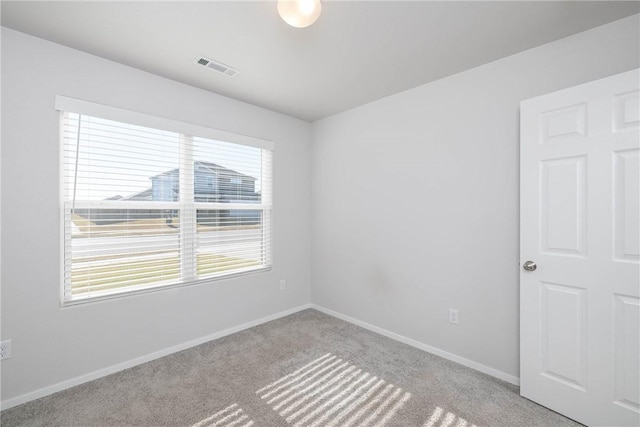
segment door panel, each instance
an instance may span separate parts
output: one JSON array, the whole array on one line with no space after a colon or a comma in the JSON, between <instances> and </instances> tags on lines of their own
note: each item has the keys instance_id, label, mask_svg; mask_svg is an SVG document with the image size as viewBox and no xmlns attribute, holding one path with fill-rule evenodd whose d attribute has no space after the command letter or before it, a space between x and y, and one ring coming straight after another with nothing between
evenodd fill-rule
<instances>
[{"instance_id":1,"label":"door panel","mask_svg":"<svg viewBox=\"0 0 640 427\"><path fill-rule=\"evenodd\" d=\"M629 129L637 129L640 125L640 91L635 91L616 95L614 101L614 130L617 131Z\"/></svg>"},{"instance_id":2,"label":"door panel","mask_svg":"<svg viewBox=\"0 0 640 427\"><path fill-rule=\"evenodd\" d=\"M640 299L622 295L615 295L614 300L615 321L616 325L615 329L616 333L614 342L615 352L615 403L635 411L640 411L640 382L636 381L640 376L638 360L638 350L640 346L640 338L637 332L637 326L640 322Z\"/></svg>"},{"instance_id":3,"label":"door panel","mask_svg":"<svg viewBox=\"0 0 640 427\"><path fill-rule=\"evenodd\" d=\"M541 118L542 130L541 128L542 143L549 143L565 141L572 139L583 139L586 135L586 103L576 105L558 109L542 113Z\"/></svg>"},{"instance_id":4,"label":"door panel","mask_svg":"<svg viewBox=\"0 0 640 427\"><path fill-rule=\"evenodd\" d=\"M545 160L541 161L541 197L540 201L541 233L541 250L546 253L562 256L574 256L585 257L584 253L586 234L585 226L586 212L586 157L581 156L569 158Z\"/></svg>"},{"instance_id":5,"label":"door panel","mask_svg":"<svg viewBox=\"0 0 640 427\"><path fill-rule=\"evenodd\" d=\"M625 150L614 153L613 167L614 179L614 247L615 252L614 257L616 261L626 261L638 263L640 258L640 150Z\"/></svg>"},{"instance_id":6,"label":"door panel","mask_svg":"<svg viewBox=\"0 0 640 427\"><path fill-rule=\"evenodd\" d=\"M640 72L635 70L587 84L524 101L521 106L521 263L532 259L538 266L534 271L521 270L520 285L521 309L521 395L588 425L640 425L640 355L640 152Z\"/></svg>"},{"instance_id":7,"label":"door panel","mask_svg":"<svg viewBox=\"0 0 640 427\"><path fill-rule=\"evenodd\" d=\"M542 282L540 287L541 317L541 373L551 379L582 391L585 391L586 371L586 324L586 293L585 289L559 284Z\"/></svg>"}]
</instances>

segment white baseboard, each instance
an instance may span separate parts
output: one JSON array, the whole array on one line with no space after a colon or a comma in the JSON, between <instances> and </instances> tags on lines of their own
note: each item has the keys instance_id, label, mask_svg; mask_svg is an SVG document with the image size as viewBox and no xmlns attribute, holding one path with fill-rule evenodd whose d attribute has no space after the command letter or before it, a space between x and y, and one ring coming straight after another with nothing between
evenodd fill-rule
<instances>
[{"instance_id":1,"label":"white baseboard","mask_svg":"<svg viewBox=\"0 0 640 427\"><path fill-rule=\"evenodd\" d=\"M401 335L362 321L315 304L305 304L300 306L264 317L205 336L120 363L39 389L16 397L5 400L0 403L0 409L4 410L102 377L199 345L289 315L306 309L311 308L406 344L495 377L515 385L519 385L519 378L495 369L417 341Z\"/></svg>"},{"instance_id":2,"label":"white baseboard","mask_svg":"<svg viewBox=\"0 0 640 427\"><path fill-rule=\"evenodd\" d=\"M392 339L441 357L497 378L512 384L519 386L520 382L519 378L496 369L481 364L435 347L430 346L415 340L379 327L359 320L343 314L312 303L310 307L324 313L380 334Z\"/></svg>"},{"instance_id":3,"label":"white baseboard","mask_svg":"<svg viewBox=\"0 0 640 427\"><path fill-rule=\"evenodd\" d=\"M163 357L231 334L292 314L305 309L312 308L311 303L300 306L264 317L180 344L129 360L49 386L12 398L5 400L0 403L0 409L4 410L81 384Z\"/></svg>"}]
</instances>

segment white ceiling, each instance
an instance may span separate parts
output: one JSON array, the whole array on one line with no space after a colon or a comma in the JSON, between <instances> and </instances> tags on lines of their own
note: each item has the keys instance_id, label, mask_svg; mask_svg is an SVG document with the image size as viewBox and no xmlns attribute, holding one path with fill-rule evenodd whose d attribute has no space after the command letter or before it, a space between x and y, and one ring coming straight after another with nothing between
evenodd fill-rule
<instances>
[{"instance_id":1,"label":"white ceiling","mask_svg":"<svg viewBox=\"0 0 640 427\"><path fill-rule=\"evenodd\" d=\"M537 1L469 1L324 1L322 15L314 25L305 29L291 28L277 16L275 1L208 1L131 1L123 2L69 1L2 1L1 21L4 26L178 81L310 121L316 120L418 85L639 12L640 2L634 1ZM201 55L225 63L239 70L239 75L231 78L195 65L192 61Z\"/></svg>"}]
</instances>

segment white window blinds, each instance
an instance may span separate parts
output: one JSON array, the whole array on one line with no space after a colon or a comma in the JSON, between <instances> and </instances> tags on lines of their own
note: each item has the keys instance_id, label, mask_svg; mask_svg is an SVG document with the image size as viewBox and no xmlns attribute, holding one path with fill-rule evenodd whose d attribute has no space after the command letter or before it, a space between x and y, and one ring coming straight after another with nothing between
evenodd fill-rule
<instances>
[{"instance_id":1,"label":"white window blinds","mask_svg":"<svg viewBox=\"0 0 640 427\"><path fill-rule=\"evenodd\" d=\"M58 109L68 108L62 112L64 223L64 272L63 301L67 303L163 286L186 284L202 280L267 269L271 267L272 153L269 142L215 131L186 124L125 111L72 100L74 102L58 102ZM175 130L205 130L206 136L176 132ZM103 107L105 118L88 115ZM211 139L210 135L222 135L227 140ZM142 127L141 123L154 123L156 127ZM228 141L235 138L251 145ZM114 115L125 120L111 120Z\"/></svg>"}]
</instances>

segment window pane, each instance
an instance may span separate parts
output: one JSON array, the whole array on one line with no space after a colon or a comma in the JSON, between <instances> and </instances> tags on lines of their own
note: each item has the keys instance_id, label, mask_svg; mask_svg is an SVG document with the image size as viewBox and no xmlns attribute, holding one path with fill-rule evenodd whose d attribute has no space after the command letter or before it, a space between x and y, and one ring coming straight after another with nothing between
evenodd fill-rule
<instances>
[{"instance_id":1,"label":"window pane","mask_svg":"<svg viewBox=\"0 0 640 427\"><path fill-rule=\"evenodd\" d=\"M197 210L197 271L200 278L231 270L261 267L264 263L264 251L262 211L258 210L230 210Z\"/></svg>"},{"instance_id":2,"label":"window pane","mask_svg":"<svg viewBox=\"0 0 640 427\"><path fill-rule=\"evenodd\" d=\"M104 200L129 202L142 201L177 201L179 146L179 134L70 113L63 127L66 192L65 199L71 201L93 201Z\"/></svg>"},{"instance_id":3,"label":"window pane","mask_svg":"<svg viewBox=\"0 0 640 427\"><path fill-rule=\"evenodd\" d=\"M176 283L180 276L180 223L177 210L153 209L72 209L69 205L67 209L69 218L67 230L70 247L66 248L65 263L71 267L70 274L66 279L72 297L103 294L124 287L141 287L166 283Z\"/></svg>"},{"instance_id":4,"label":"window pane","mask_svg":"<svg viewBox=\"0 0 640 427\"><path fill-rule=\"evenodd\" d=\"M262 150L258 148L240 145L203 138L193 137L193 143L195 184L194 189L194 198L196 202L247 203L260 203L262 184Z\"/></svg>"}]
</instances>

